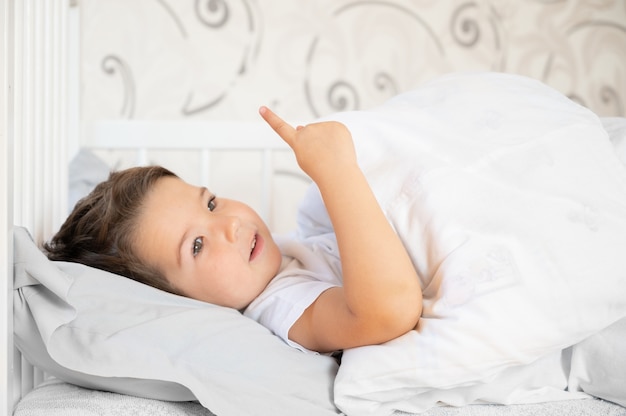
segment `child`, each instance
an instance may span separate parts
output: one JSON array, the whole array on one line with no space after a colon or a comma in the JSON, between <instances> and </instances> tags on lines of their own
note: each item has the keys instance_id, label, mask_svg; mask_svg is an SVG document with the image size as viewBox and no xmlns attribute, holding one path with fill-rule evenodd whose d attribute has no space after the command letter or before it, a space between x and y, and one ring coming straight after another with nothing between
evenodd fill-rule
<instances>
[{"instance_id":1,"label":"child","mask_svg":"<svg viewBox=\"0 0 626 416\"><path fill-rule=\"evenodd\" d=\"M45 247L51 260L75 261L123 275L173 293L240 310L268 327L291 345L306 350L329 352L358 346L381 343L400 336L416 326L422 311L422 293L417 273L405 248L385 217L358 164L350 132L339 122L328 121L293 128L266 107L261 107L260 115L293 150L300 166L315 182L321 194L334 230L332 235L303 242L283 242L280 248L261 219L251 208L240 202L217 197L205 189L188 184L161 167L135 168L111 174L109 180L97 186L91 194L79 202L60 230ZM333 250L336 241L339 258Z\"/></svg>"},{"instance_id":2,"label":"child","mask_svg":"<svg viewBox=\"0 0 626 416\"><path fill-rule=\"evenodd\" d=\"M50 259L77 261L123 275L180 295L238 309L298 349L326 352L389 341L415 328L421 334L449 308L457 308L478 298L492 299L498 288L512 288L528 282L530 296L515 297L515 311L543 314L531 305L538 303L541 281L564 282L591 267L583 259L596 259L594 266L622 258L608 252L607 247L622 247L612 241L621 238L623 206L612 201L623 194L623 172L597 115L537 81L508 74L449 74L392 99L373 110L333 114L334 120L293 128L264 106L260 115L293 150L300 167L315 181L299 210L297 233L292 241L275 241L259 217L245 204L216 197L207 190L186 184L168 171L154 167L116 173L77 206L57 236L47 245Z\"/></svg>"}]
</instances>

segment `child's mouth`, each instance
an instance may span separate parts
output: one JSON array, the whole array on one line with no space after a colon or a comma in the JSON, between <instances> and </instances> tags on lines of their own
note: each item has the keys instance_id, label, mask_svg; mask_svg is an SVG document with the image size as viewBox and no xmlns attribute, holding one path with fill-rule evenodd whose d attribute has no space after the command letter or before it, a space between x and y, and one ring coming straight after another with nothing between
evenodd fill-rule
<instances>
[{"instance_id":1,"label":"child's mouth","mask_svg":"<svg viewBox=\"0 0 626 416\"><path fill-rule=\"evenodd\" d=\"M262 241L259 235L257 234L256 233L251 243L250 251L250 255L249 259L250 261L254 260L257 256L260 250Z\"/></svg>"}]
</instances>

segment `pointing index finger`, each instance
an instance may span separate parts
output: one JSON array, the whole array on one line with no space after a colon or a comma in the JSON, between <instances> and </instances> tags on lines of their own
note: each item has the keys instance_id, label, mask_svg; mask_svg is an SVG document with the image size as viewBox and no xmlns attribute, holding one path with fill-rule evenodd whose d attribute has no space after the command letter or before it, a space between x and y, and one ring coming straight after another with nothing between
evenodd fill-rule
<instances>
[{"instance_id":1,"label":"pointing index finger","mask_svg":"<svg viewBox=\"0 0 626 416\"><path fill-rule=\"evenodd\" d=\"M281 118L268 108L264 106L259 108L259 112L262 117L269 125L287 144L291 145L292 140L295 135L296 131L293 127L283 120Z\"/></svg>"}]
</instances>

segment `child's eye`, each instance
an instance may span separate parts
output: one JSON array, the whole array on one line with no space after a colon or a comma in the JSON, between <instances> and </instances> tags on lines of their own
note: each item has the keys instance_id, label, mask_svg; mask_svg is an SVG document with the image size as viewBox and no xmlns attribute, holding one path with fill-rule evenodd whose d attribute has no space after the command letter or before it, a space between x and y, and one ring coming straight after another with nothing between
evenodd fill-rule
<instances>
[{"instance_id":1,"label":"child's eye","mask_svg":"<svg viewBox=\"0 0 626 416\"><path fill-rule=\"evenodd\" d=\"M209 199L207 206L209 210L209 211L213 211L216 207L216 203L215 198L217 197L213 196Z\"/></svg>"},{"instance_id":2,"label":"child's eye","mask_svg":"<svg viewBox=\"0 0 626 416\"><path fill-rule=\"evenodd\" d=\"M202 237L198 237L194 239L192 250L192 253L194 257L198 255L196 254L199 254L203 247L203 241Z\"/></svg>"}]
</instances>

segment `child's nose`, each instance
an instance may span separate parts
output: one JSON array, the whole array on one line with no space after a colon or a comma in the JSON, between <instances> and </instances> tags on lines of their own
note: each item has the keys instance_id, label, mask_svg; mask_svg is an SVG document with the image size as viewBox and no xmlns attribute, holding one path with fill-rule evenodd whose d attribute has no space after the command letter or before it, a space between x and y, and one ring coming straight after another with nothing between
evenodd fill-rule
<instances>
[{"instance_id":1,"label":"child's nose","mask_svg":"<svg viewBox=\"0 0 626 416\"><path fill-rule=\"evenodd\" d=\"M237 241L238 231L240 227L240 221L238 217L232 216L223 216L221 220L223 230L226 240L232 243L233 242Z\"/></svg>"}]
</instances>

